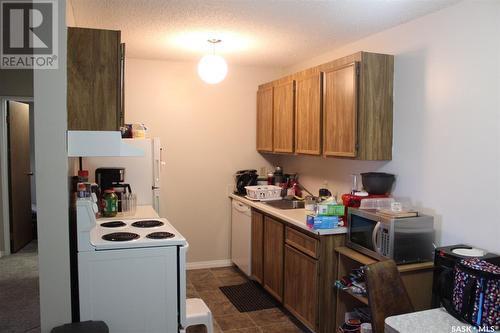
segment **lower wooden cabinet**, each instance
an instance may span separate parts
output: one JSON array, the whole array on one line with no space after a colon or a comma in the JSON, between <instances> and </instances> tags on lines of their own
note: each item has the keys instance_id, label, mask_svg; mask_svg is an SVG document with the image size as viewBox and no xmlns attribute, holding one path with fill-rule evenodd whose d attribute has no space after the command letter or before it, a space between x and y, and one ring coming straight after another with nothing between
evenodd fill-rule
<instances>
[{"instance_id":1,"label":"lower wooden cabinet","mask_svg":"<svg viewBox=\"0 0 500 333\"><path fill-rule=\"evenodd\" d=\"M283 303L285 307L311 329L316 332L318 324L318 280L319 266L318 261L288 245L285 245L284 284L284 292Z\"/></svg>"},{"instance_id":2,"label":"lower wooden cabinet","mask_svg":"<svg viewBox=\"0 0 500 333\"><path fill-rule=\"evenodd\" d=\"M264 216L260 213L256 211L252 210L251 224L251 274L253 279L260 283L263 283L263 252Z\"/></svg>"},{"instance_id":3,"label":"lower wooden cabinet","mask_svg":"<svg viewBox=\"0 0 500 333\"><path fill-rule=\"evenodd\" d=\"M337 257L334 249L344 245L345 234L319 235L295 227L286 222L272 218L259 211L252 209L251 254L252 278L258 282L277 300L281 303L298 319L316 333L331 333L337 331L335 325L336 294L334 283L337 276Z\"/></svg>"},{"instance_id":4,"label":"lower wooden cabinet","mask_svg":"<svg viewBox=\"0 0 500 333\"><path fill-rule=\"evenodd\" d=\"M264 219L264 231L263 244L264 260L263 285L265 289L281 302L283 298L283 266L284 244L284 224L269 217L265 216Z\"/></svg>"}]
</instances>

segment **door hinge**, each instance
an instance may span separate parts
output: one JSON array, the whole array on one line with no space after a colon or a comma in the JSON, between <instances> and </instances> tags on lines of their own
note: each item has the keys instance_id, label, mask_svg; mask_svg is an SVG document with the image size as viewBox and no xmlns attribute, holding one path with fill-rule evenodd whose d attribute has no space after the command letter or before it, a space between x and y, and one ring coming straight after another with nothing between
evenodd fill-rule
<instances>
[{"instance_id":1,"label":"door hinge","mask_svg":"<svg viewBox=\"0 0 500 333\"><path fill-rule=\"evenodd\" d=\"M358 75L359 77L360 73L360 69L359 65L357 66L356 67L356 75Z\"/></svg>"}]
</instances>

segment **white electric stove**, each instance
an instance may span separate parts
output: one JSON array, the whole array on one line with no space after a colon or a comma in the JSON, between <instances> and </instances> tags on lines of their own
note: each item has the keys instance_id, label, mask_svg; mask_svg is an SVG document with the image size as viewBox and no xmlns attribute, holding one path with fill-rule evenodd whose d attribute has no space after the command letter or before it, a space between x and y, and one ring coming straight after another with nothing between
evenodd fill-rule
<instances>
[{"instance_id":1,"label":"white electric stove","mask_svg":"<svg viewBox=\"0 0 500 333\"><path fill-rule=\"evenodd\" d=\"M103 221L98 220L96 226L90 231L90 243L94 246L97 251L109 249L167 246L184 246L187 244L184 238L165 218L154 218L131 219L115 219Z\"/></svg>"},{"instance_id":2,"label":"white electric stove","mask_svg":"<svg viewBox=\"0 0 500 333\"><path fill-rule=\"evenodd\" d=\"M155 217L136 219L121 218L96 220L90 201L82 200L77 202L78 260L80 320L103 320L109 327L111 333L174 333L183 332L186 319L185 307L186 293L186 255L188 244L184 237L165 219Z\"/></svg>"}]
</instances>

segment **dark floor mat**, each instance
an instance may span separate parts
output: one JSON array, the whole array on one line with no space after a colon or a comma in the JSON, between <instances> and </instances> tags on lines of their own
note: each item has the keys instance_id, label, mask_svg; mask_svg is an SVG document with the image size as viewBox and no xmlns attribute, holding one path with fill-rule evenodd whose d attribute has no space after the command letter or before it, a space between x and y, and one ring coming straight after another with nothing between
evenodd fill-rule
<instances>
[{"instance_id":1,"label":"dark floor mat","mask_svg":"<svg viewBox=\"0 0 500 333\"><path fill-rule=\"evenodd\" d=\"M278 303L261 287L252 281L250 281L243 284L219 287L220 289L236 308L240 312L246 312L255 311L277 307Z\"/></svg>"}]
</instances>

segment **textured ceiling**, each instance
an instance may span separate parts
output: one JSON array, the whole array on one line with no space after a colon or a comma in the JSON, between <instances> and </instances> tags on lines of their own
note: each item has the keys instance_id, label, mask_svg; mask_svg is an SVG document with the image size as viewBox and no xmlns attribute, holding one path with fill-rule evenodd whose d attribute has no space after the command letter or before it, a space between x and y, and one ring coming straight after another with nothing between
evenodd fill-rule
<instances>
[{"instance_id":1,"label":"textured ceiling","mask_svg":"<svg viewBox=\"0 0 500 333\"><path fill-rule=\"evenodd\" d=\"M366 0L296 1L233 0L219 1L201 0L197 1L187 0L170 1L162 0L71 0L69 4L72 9L76 26L85 27L122 30L122 39L127 45L127 56L139 58L176 60L196 60L212 49L205 40L216 37L223 40L217 47L216 52L226 57L229 63L269 66L288 66L356 40L459 2L455 0Z\"/></svg>"}]
</instances>

